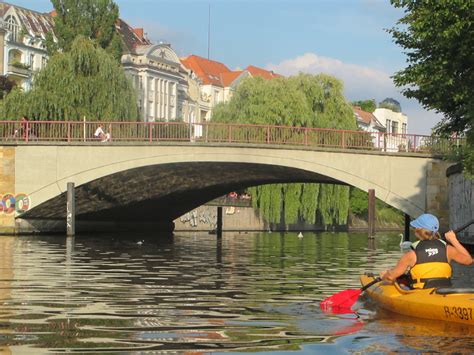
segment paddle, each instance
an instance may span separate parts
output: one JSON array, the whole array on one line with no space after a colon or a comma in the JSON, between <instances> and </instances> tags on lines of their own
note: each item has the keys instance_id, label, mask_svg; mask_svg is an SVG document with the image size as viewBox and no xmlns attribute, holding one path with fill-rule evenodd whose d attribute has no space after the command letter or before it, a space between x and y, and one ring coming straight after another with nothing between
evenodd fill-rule
<instances>
[{"instance_id":1,"label":"paddle","mask_svg":"<svg viewBox=\"0 0 474 355\"><path fill-rule=\"evenodd\" d=\"M455 233L457 233L465 229L470 226L470 225L474 223L474 219L470 221L454 230Z\"/></svg>"},{"instance_id":2,"label":"paddle","mask_svg":"<svg viewBox=\"0 0 474 355\"><path fill-rule=\"evenodd\" d=\"M320 306L323 311L335 313L346 313L351 312L351 306L355 303L362 292L371 286L381 281L380 277L376 277L373 281L359 289L350 289L341 291L321 301ZM472 220L467 223L461 226L454 230L455 234L465 229L474 223L474 220Z\"/></svg>"},{"instance_id":3,"label":"paddle","mask_svg":"<svg viewBox=\"0 0 474 355\"><path fill-rule=\"evenodd\" d=\"M337 313L350 313L352 305L356 302L361 293L371 286L381 281L380 277L376 277L373 281L362 287L358 289L349 289L341 291L321 301L320 306L321 309L326 312Z\"/></svg>"}]
</instances>

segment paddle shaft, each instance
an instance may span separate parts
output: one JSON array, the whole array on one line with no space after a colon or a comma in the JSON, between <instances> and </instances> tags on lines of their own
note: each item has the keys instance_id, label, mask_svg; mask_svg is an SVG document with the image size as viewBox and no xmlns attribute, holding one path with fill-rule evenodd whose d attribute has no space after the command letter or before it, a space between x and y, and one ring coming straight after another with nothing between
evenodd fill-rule
<instances>
[{"instance_id":1,"label":"paddle shaft","mask_svg":"<svg viewBox=\"0 0 474 355\"><path fill-rule=\"evenodd\" d=\"M457 233L465 229L470 226L470 225L474 223L474 219L465 224L461 226L454 230L452 230L456 233Z\"/></svg>"},{"instance_id":2,"label":"paddle shaft","mask_svg":"<svg viewBox=\"0 0 474 355\"><path fill-rule=\"evenodd\" d=\"M369 288L371 286L381 281L381 278L379 277L375 277L373 281L370 282L364 286L360 288L361 293L362 292Z\"/></svg>"},{"instance_id":3,"label":"paddle shaft","mask_svg":"<svg viewBox=\"0 0 474 355\"><path fill-rule=\"evenodd\" d=\"M462 231L468 227L472 224L474 223L474 219L453 230L453 232L457 234L458 233ZM446 241L445 237L443 234L441 237L442 240ZM449 246L450 245L452 244L448 242Z\"/></svg>"}]
</instances>

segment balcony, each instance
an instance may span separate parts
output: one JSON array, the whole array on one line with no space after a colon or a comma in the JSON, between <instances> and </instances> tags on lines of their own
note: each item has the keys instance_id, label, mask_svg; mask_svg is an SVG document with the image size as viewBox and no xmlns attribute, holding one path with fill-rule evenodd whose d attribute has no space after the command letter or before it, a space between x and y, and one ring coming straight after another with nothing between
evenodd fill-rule
<instances>
[{"instance_id":1,"label":"balcony","mask_svg":"<svg viewBox=\"0 0 474 355\"><path fill-rule=\"evenodd\" d=\"M13 62L8 64L8 73L6 73L10 76L15 76L21 78L26 78L30 77L31 71L29 66L21 63Z\"/></svg>"}]
</instances>

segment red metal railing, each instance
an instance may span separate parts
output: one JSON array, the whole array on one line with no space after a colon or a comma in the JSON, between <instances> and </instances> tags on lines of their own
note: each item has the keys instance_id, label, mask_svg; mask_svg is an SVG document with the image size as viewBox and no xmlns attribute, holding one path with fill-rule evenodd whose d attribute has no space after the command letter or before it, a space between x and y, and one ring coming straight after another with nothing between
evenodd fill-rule
<instances>
[{"instance_id":1,"label":"red metal railing","mask_svg":"<svg viewBox=\"0 0 474 355\"><path fill-rule=\"evenodd\" d=\"M290 146L305 146L350 149L373 150L389 152L410 152L444 154L465 143L462 139L408 134L391 134L387 133L298 127L240 124L200 123L170 122L108 122L103 124L103 129L109 136L108 142L163 142L167 141L254 144L266 144ZM105 144L94 134L100 122L42 121L31 121L27 122L11 121L0 121L0 142L5 143L62 142L80 142L94 144Z\"/></svg>"}]
</instances>

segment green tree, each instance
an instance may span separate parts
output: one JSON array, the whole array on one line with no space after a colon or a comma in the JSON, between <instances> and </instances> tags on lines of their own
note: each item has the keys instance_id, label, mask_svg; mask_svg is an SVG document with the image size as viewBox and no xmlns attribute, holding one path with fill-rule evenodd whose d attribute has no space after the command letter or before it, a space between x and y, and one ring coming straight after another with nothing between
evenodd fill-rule
<instances>
[{"instance_id":1,"label":"green tree","mask_svg":"<svg viewBox=\"0 0 474 355\"><path fill-rule=\"evenodd\" d=\"M54 35L58 41L54 41L53 34L49 34L47 41L47 46L49 55L53 55L56 51L68 51L77 36L83 36L92 40L96 41L98 45L114 56L115 59L120 60L122 53L122 43L120 38L115 29L115 25L119 17L119 11L118 7L113 0L51 0L56 12Z\"/></svg>"},{"instance_id":2,"label":"green tree","mask_svg":"<svg viewBox=\"0 0 474 355\"><path fill-rule=\"evenodd\" d=\"M134 88L120 66L112 57L96 44L90 40L79 36L73 43L69 51L55 54L49 61L47 66L37 74L31 90L25 93L20 90L14 90L5 97L1 115L3 119L16 119L22 115L26 115L39 120L81 120L84 116L89 120L100 120L109 121L114 120L129 121L138 119L138 113Z\"/></svg>"},{"instance_id":3,"label":"green tree","mask_svg":"<svg viewBox=\"0 0 474 355\"><path fill-rule=\"evenodd\" d=\"M213 111L213 121L223 122L261 124L348 129L357 129L356 122L351 107L343 96L343 87L341 82L330 76L322 74L318 75L301 74L297 76L267 80L258 77L245 79L237 88L230 101L219 105ZM349 196L349 188L345 186L339 186L312 184L279 184L259 186L251 189L254 207L258 208L267 221L276 224L280 223L291 224L300 221L305 221L313 224L318 221L326 225L337 224L341 225L347 222Z\"/></svg>"},{"instance_id":4,"label":"green tree","mask_svg":"<svg viewBox=\"0 0 474 355\"><path fill-rule=\"evenodd\" d=\"M3 99L16 85L16 83L8 78L8 77L4 75L0 75L0 99Z\"/></svg>"},{"instance_id":5,"label":"green tree","mask_svg":"<svg viewBox=\"0 0 474 355\"><path fill-rule=\"evenodd\" d=\"M403 88L402 92L406 97L415 98L427 109L432 109L443 114L444 118L437 128L437 133L467 132L468 146L466 150L465 163L469 173L473 173L474 157L473 149L474 141L473 123L474 119L474 51L474 1L468 0L452 0L448 1L430 0L421 1L405 0L390 0L393 6L404 10L405 14L397 23L398 27L394 27L388 30L392 35L396 43L404 49L407 55L408 66L395 74L394 79L396 85Z\"/></svg>"},{"instance_id":6,"label":"green tree","mask_svg":"<svg viewBox=\"0 0 474 355\"><path fill-rule=\"evenodd\" d=\"M368 112L374 112L377 107L377 105L375 99L368 99L370 100L365 100L355 101L351 103L354 104L352 105L361 107L362 110Z\"/></svg>"}]
</instances>

